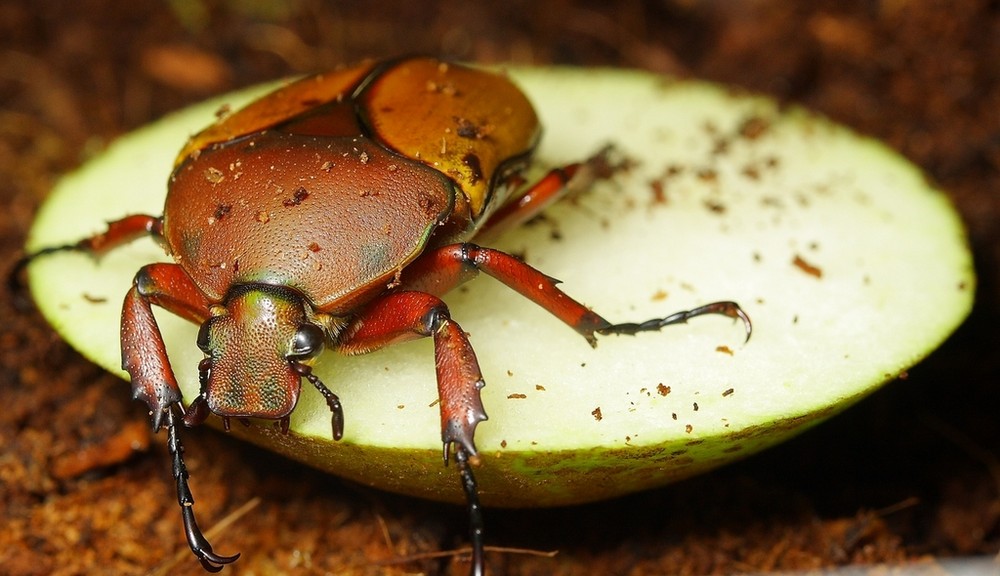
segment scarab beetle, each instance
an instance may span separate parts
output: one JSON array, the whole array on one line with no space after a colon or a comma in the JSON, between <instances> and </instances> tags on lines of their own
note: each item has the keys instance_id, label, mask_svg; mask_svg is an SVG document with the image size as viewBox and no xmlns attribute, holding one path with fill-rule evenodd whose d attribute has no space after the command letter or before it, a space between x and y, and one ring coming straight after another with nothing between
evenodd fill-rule
<instances>
[{"instance_id":1,"label":"scarab beetle","mask_svg":"<svg viewBox=\"0 0 1000 576\"><path fill-rule=\"evenodd\" d=\"M470 517L473 575L484 572L483 522L473 468L477 458L474 435L477 424L487 417L479 395L484 382L472 345L440 297L483 271L543 307L595 345L597 336L655 330L705 314L719 314L743 321L748 339L752 324L735 302L718 302L639 323L613 324L563 293L554 280L513 256L468 242L521 223L561 195L571 178L590 180L608 175L610 159L606 150L583 162L555 169L528 187L522 176L541 133L538 118L527 98L506 76L428 58L407 58L361 65L297 80L228 115L189 140L176 159L162 216L137 214L109 223L105 231L72 244L50 247L27 256L23 262L54 252L72 250L98 255L144 235L158 239L174 262L148 264L139 270L124 300L121 323L122 366L131 376L133 396L148 405L155 431L165 425L188 544L206 570L216 572L239 557L216 554L197 525L177 428L179 420L191 427L210 417L277 420L285 431L305 380L324 397L331 411L333 439L342 438L345 408L310 368L326 346L346 354L361 354L404 340L433 337L445 465L454 454ZM200 325L197 343L205 355L198 366L201 393L185 405L151 309L154 304Z\"/></svg>"}]
</instances>

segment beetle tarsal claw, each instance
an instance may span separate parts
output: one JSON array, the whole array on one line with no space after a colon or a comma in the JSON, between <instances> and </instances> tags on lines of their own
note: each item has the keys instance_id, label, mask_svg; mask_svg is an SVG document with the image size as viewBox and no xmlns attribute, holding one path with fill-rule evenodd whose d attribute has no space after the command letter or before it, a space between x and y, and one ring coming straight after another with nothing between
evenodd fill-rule
<instances>
[{"instance_id":1,"label":"beetle tarsal claw","mask_svg":"<svg viewBox=\"0 0 1000 576\"><path fill-rule=\"evenodd\" d=\"M637 323L623 323L610 325L597 329L596 332L603 335L617 334L622 335L634 335L640 332L657 331L669 325L685 323L691 318L711 314L721 315L740 320L743 322L746 334L745 342L749 340L752 332L751 320L744 310L736 303L731 301L721 301L708 304L689 310L677 312L663 318L656 318Z\"/></svg>"},{"instance_id":2,"label":"beetle tarsal claw","mask_svg":"<svg viewBox=\"0 0 1000 576\"><path fill-rule=\"evenodd\" d=\"M240 553L230 556L217 555L199 527L194 515L194 499L188 484L189 475L183 459L184 448L177 434L177 430L173 408L169 406L165 411L168 439L168 448L173 460L173 474L175 481L178 500L181 510L186 539L191 550L200 561L205 570L211 572L219 572L224 565L234 562L240 557Z\"/></svg>"}]
</instances>

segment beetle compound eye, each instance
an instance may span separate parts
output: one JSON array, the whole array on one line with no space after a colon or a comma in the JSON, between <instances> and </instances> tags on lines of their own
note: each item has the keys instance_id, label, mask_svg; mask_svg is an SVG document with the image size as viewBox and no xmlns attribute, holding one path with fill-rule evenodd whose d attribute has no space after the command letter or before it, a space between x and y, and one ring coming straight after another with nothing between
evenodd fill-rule
<instances>
[{"instance_id":1,"label":"beetle compound eye","mask_svg":"<svg viewBox=\"0 0 1000 576\"><path fill-rule=\"evenodd\" d=\"M325 335L321 328L312 324L303 324L298 328L293 339L291 351L288 357L298 360L304 360L312 358L322 352L325 339Z\"/></svg>"},{"instance_id":2,"label":"beetle compound eye","mask_svg":"<svg viewBox=\"0 0 1000 576\"><path fill-rule=\"evenodd\" d=\"M202 324L199 330L197 338L197 345L204 353L208 354L210 353L209 344L209 326L211 319Z\"/></svg>"}]
</instances>

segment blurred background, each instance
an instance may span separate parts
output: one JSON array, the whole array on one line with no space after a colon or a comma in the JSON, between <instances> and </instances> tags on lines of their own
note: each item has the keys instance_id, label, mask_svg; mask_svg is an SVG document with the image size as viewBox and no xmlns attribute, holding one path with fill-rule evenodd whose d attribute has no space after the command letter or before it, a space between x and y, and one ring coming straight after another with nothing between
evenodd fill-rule
<instances>
[{"instance_id":1,"label":"blurred background","mask_svg":"<svg viewBox=\"0 0 1000 576\"><path fill-rule=\"evenodd\" d=\"M978 302L968 322L932 357L846 413L783 446L700 478L618 500L570 509L487 512L488 544L559 554L550 557L513 550L488 554L492 574L729 574L997 553L1000 548L1000 401L997 344L1000 301L1000 2L993 0L742 0L415 2L176 0L1 0L0 5L0 259L6 270L15 260L34 213L55 181L122 134L180 107L240 86L372 58L419 52L475 62L627 67L730 84L807 106L894 146L947 191L967 224L980 278ZM151 437L142 405L130 401L126 385L91 365L68 348L31 308L4 290L0 308L0 574L201 574L184 543L162 435ZM217 526L216 550L244 552L229 574L465 574L468 565L452 555L426 555L467 545L465 513L459 508L394 496L348 484L205 429L185 436L201 522L207 530Z\"/></svg>"}]
</instances>

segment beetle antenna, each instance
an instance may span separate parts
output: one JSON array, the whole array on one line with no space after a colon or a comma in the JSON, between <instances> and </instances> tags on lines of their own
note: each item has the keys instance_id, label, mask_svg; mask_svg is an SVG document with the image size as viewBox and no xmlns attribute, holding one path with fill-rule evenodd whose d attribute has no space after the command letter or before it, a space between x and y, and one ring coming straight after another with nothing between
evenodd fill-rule
<instances>
[{"instance_id":1,"label":"beetle antenna","mask_svg":"<svg viewBox=\"0 0 1000 576\"><path fill-rule=\"evenodd\" d=\"M470 527L470 537L472 548L472 564L470 570L470 576L484 576L484 529L485 525L481 505L479 501L477 482L473 474L468 454L465 449L458 447L455 452L455 458L459 471L468 506Z\"/></svg>"},{"instance_id":2,"label":"beetle antenna","mask_svg":"<svg viewBox=\"0 0 1000 576\"><path fill-rule=\"evenodd\" d=\"M225 564L232 563L240 557L240 553L230 556L222 556L215 553L196 522L193 509L194 500L188 482L189 474L183 459L184 449L177 434L173 408L169 407L166 411L168 440L167 445L173 461L173 475L175 479L178 499L181 510L186 537L191 550L200 561L202 566L206 571L214 573L220 571Z\"/></svg>"},{"instance_id":3,"label":"beetle antenna","mask_svg":"<svg viewBox=\"0 0 1000 576\"><path fill-rule=\"evenodd\" d=\"M328 389L318 377L313 374L311 369L308 365L297 362L292 362L293 369L306 379L323 395L332 414L332 418L333 440L339 440L343 437L344 425L344 416L342 406L338 396Z\"/></svg>"},{"instance_id":4,"label":"beetle antenna","mask_svg":"<svg viewBox=\"0 0 1000 576\"><path fill-rule=\"evenodd\" d=\"M668 325L686 323L689 319L699 316L711 314L717 314L740 320L744 323L746 335L745 342L749 341L752 331L752 326L750 318L737 303L730 301L721 301L704 305L690 310L677 312L663 318L649 320L639 323L624 323L611 325L594 330L600 334L616 334L633 335L640 332L649 331L656 331Z\"/></svg>"}]
</instances>

